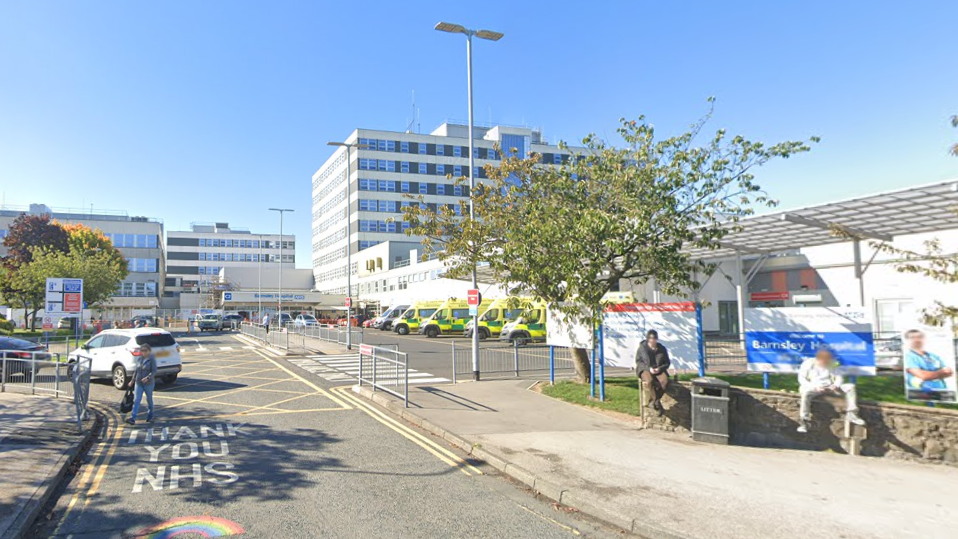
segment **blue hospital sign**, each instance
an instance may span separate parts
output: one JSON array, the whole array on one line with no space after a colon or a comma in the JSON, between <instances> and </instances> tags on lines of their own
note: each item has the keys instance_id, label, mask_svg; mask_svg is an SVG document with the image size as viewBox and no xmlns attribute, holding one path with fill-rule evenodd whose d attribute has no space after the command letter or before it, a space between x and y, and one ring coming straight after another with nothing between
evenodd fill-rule
<instances>
[{"instance_id":1,"label":"blue hospital sign","mask_svg":"<svg viewBox=\"0 0 958 539\"><path fill-rule=\"evenodd\" d=\"M876 371L872 329L863 310L854 308L830 308L818 307L802 308L793 307L749 309L746 313L745 344L749 371L762 372L797 372L802 362L814 356L819 348L829 348L839 365L840 372L847 375L874 375Z\"/></svg>"},{"instance_id":2,"label":"blue hospital sign","mask_svg":"<svg viewBox=\"0 0 958 539\"><path fill-rule=\"evenodd\" d=\"M225 292L223 298L224 301L232 301L232 293L230 292Z\"/></svg>"}]
</instances>

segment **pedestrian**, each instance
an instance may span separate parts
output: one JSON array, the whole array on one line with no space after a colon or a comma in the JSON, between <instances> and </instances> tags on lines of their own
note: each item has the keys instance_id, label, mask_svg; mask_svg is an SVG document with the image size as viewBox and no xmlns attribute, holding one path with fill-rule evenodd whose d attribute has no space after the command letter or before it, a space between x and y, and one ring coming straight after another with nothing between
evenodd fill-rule
<instances>
[{"instance_id":1,"label":"pedestrian","mask_svg":"<svg viewBox=\"0 0 958 539\"><path fill-rule=\"evenodd\" d=\"M661 399L668 385L668 370L671 363L667 348L658 341L658 333L654 330L649 330L646 335L646 339L639 345L635 355L636 369L637 375L643 385L643 391L645 395L645 401L647 405L651 401L652 406L660 416L664 414L664 410L661 404Z\"/></svg>"},{"instance_id":2,"label":"pedestrian","mask_svg":"<svg viewBox=\"0 0 958 539\"><path fill-rule=\"evenodd\" d=\"M140 347L133 378L128 385L135 387L134 394L134 400L131 415L127 422L130 426L135 424L142 398L145 392L148 408L148 412L146 422L149 423L153 421L154 415L153 392L155 387L155 381L157 369L157 364L150 345L143 343Z\"/></svg>"},{"instance_id":3,"label":"pedestrian","mask_svg":"<svg viewBox=\"0 0 958 539\"><path fill-rule=\"evenodd\" d=\"M825 347L819 347L814 358L806 359L801 365L798 376L801 394L798 433L807 433L811 415L810 405L813 399L824 395L844 396L846 403L846 420L856 425L865 425L864 421L857 415L857 395L855 383L845 383L842 376L837 373L838 364L835 360L832 351Z\"/></svg>"},{"instance_id":4,"label":"pedestrian","mask_svg":"<svg viewBox=\"0 0 958 539\"><path fill-rule=\"evenodd\" d=\"M269 317L268 313L263 316L263 325L267 334L269 333Z\"/></svg>"}]
</instances>

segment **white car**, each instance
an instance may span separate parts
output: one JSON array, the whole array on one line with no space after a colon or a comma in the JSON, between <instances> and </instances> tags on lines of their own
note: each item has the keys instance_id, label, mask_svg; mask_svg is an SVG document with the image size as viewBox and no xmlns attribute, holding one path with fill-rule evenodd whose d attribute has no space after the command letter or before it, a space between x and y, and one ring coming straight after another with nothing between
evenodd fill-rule
<instances>
[{"instance_id":1,"label":"white car","mask_svg":"<svg viewBox=\"0 0 958 539\"><path fill-rule=\"evenodd\" d=\"M68 361L75 362L79 356L92 357L91 376L99 378L112 378L114 387L119 390L125 389L134 371L139 353L139 347L144 344L150 344L157 362L157 378L164 383L173 384L182 368L180 348L171 334L163 329L146 327L134 329L116 329L106 330L93 337L80 348L70 353Z\"/></svg>"},{"instance_id":2,"label":"white car","mask_svg":"<svg viewBox=\"0 0 958 539\"><path fill-rule=\"evenodd\" d=\"M306 326L314 327L319 325L318 321L314 316L307 314L300 314L294 319L293 323L294 327L308 327Z\"/></svg>"}]
</instances>

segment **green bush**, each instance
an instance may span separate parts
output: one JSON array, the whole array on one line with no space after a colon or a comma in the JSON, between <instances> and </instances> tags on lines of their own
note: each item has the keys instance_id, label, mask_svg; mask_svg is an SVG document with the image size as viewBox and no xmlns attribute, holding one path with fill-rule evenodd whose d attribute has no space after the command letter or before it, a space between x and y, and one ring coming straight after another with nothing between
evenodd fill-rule
<instances>
[{"instance_id":1,"label":"green bush","mask_svg":"<svg viewBox=\"0 0 958 539\"><path fill-rule=\"evenodd\" d=\"M14 322L4 319L0 319L0 334L9 335L13 333L14 329Z\"/></svg>"}]
</instances>

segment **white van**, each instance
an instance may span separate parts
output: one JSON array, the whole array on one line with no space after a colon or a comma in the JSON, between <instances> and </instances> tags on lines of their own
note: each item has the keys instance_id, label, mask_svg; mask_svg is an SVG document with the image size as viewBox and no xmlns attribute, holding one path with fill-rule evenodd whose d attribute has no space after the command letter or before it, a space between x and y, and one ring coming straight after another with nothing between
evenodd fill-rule
<instances>
[{"instance_id":1,"label":"white van","mask_svg":"<svg viewBox=\"0 0 958 539\"><path fill-rule=\"evenodd\" d=\"M373 320L372 327L384 331L392 331L392 323L394 319L398 317L409 308L409 304L400 304L391 307Z\"/></svg>"},{"instance_id":2,"label":"white van","mask_svg":"<svg viewBox=\"0 0 958 539\"><path fill-rule=\"evenodd\" d=\"M96 335L79 348L70 353L69 361L74 363L80 355L92 358L91 376L101 378L112 378L114 387L119 390L125 389L134 371L139 353L139 347L147 343L152 349L157 362L157 378L164 383L173 384L182 368L180 348L171 334L167 331L157 328L146 327L134 329L116 329L106 330Z\"/></svg>"}]
</instances>

